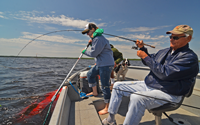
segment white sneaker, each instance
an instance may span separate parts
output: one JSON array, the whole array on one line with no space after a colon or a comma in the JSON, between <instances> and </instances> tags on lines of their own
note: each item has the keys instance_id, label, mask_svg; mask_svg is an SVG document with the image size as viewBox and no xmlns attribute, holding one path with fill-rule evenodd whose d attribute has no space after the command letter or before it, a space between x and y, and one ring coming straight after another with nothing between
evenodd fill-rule
<instances>
[{"instance_id":1,"label":"white sneaker","mask_svg":"<svg viewBox=\"0 0 200 125\"><path fill-rule=\"evenodd\" d=\"M103 125L117 125L116 122L117 121L115 121L111 123L110 124L107 120L107 118L106 118L102 121Z\"/></svg>"}]
</instances>

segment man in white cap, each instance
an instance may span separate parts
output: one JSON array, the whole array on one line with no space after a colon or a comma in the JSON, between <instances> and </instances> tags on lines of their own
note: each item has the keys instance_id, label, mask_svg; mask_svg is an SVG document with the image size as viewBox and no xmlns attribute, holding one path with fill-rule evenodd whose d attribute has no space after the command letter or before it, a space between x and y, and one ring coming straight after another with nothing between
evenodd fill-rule
<instances>
[{"instance_id":1,"label":"man in white cap","mask_svg":"<svg viewBox=\"0 0 200 125\"><path fill-rule=\"evenodd\" d=\"M159 51L155 54L149 54L147 50L144 46L142 39L141 41L137 40L136 45L141 49L137 51L137 56L141 58L143 63L150 68L150 73L146 77L144 81L135 81L115 82L112 92L109 108L108 110L109 114L108 118L105 119L101 122L105 125L116 125L115 116L117 112L121 102L123 96L127 96L130 97L129 107L123 125L138 125L143 115L144 115L145 109L152 109L160 106L164 104L168 101L172 102L179 103L181 99L190 89L193 82L199 71L198 58L196 54L189 48L189 42L191 41L193 33L193 29L187 25L178 25L171 31L166 32L167 34L171 34L170 39L170 47ZM156 100L155 98L163 99L164 100ZM146 97L148 96L155 97L153 98ZM141 95L133 94L135 93L141 94ZM147 95L147 96L140 96L142 95Z\"/></svg>"},{"instance_id":2,"label":"man in white cap","mask_svg":"<svg viewBox=\"0 0 200 125\"><path fill-rule=\"evenodd\" d=\"M95 24L91 23L87 24L84 31L82 31L82 34L88 33L87 34L91 39L88 41L92 43L91 50L92 51L84 50L83 49L82 53L90 57L94 57L96 65L89 70L87 74L88 81L89 85L89 87L92 87L93 92L92 92L86 95L92 95L96 96L98 95L97 91L96 76L99 75L100 75L101 85L102 91L104 95L104 100L105 104L106 104L104 109L99 111L98 113L101 115L109 113L108 112L108 108L111 94L110 89L110 85L109 81L112 69L113 69L114 64L113 51L112 51L108 40L102 35L104 31L102 30L104 29L99 29Z\"/></svg>"}]
</instances>

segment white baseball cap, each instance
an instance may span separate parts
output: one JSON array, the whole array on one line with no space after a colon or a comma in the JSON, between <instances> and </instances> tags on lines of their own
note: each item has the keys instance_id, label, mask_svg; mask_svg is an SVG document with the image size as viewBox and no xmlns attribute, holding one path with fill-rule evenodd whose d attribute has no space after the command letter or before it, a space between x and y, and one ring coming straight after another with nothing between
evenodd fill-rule
<instances>
[{"instance_id":1,"label":"white baseball cap","mask_svg":"<svg viewBox=\"0 0 200 125\"><path fill-rule=\"evenodd\" d=\"M90 29L91 30L93 28L95 28L96 30L97 26L96 25L92 23L87 23L89 24L86 24L85 28L82 32L82 34L88 33Z\"/></svg>"}]
</instances>

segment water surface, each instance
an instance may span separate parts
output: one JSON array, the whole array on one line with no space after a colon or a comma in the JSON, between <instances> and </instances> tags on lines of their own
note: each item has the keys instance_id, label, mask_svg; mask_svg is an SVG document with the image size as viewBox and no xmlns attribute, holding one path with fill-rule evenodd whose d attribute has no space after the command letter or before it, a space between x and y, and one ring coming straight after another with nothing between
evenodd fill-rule
<instances>
[{"instance_id":1,"label":"water surface","mask_svg":"<svg viewBox=\"0 0 200 125\"><path fill-rule=\"evenodd\" d=\"M73 66L77 59L59 59L53 58L55 59L49 58L26 58L4 57L0 57L0 125L12 125L16 124L16 125L20 124L27 125L42 125L42 121L37 118L39 117L33 117L24 121L21 123L12 122L16 119L16 115L20 112L26 107L37 102L39 102L45 99L44 95L57 89L58 89L62 82ZM95 63L93 59L80 59L73 71L72 74L81 69ZM139 61L130 61L131 65L140 66L145 66Z\"/></svg>"}]
</instances>

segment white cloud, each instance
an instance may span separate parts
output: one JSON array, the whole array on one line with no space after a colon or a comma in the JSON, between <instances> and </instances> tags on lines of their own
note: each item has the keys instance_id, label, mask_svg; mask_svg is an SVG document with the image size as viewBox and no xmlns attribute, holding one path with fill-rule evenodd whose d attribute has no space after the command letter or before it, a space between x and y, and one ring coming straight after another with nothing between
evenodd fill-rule
<instances>
[{"instance_id":1,"label":"white cloud","mask_svg":"<svg viewBox=\"0 0 200 125\"><path fill-rule=\"evenodd\" d=\"M132 46L135 46L135 43L128 42L130 43L118 44L113 44L115 48L116 48L121 52L123 53L123 58L139 58L137 55L137 50L133 49L132 50ZM164 48L160 45L164 42L157 41L155 42L149 42L147 43L154 46L157 48L153 48L146 46L147 50L148 48L149 53L155 53L161 49L162 49Z\"/></svg>"},{"instance_id":2,"label":"white cloud","mask_svg":"<svg viewBox=\"0 0 200 125\"><path fill-rule=\"evenodd\" d=\"M157 27L145 27L131 28L125 28L119 31L130 32L142 32L151 31L164 28L166 27L170 27L168 26L161 26Z\"/></svg>"},{"instance_id":3,"label":"white cloud","mask_svg":"<svg viewBox=\"0 0 200 125\"><path fill-rule=\"evenodd\" d=\"M120 38L114 37L108 37L106 38L110 41L116 41L123 42L126 41L124 42L128 41Z\"/></svg>"},{"instance_id":4,"label":"white cloud","mask_svg":"<svg viewBox=\"0 0 200 125\"><path fill-rule=\"evenodd\" d=\"M59 35L55 35L51 36L43 36L34 41L25 48L20 55L23 56L34 56L38 53L45 56L52 56L59 57L57 56L64 57L77 57L79 56L81 51L85 46L86 42L87 44L87 39L86 41L70 37ZM24 32L22 33L23 35L19 38L12 38L10 39L0 38L0 44L1 42L0 51L0 55L17 55L22 48L34 38L35 38L41 35L42 34L36 34L28 32ZM137 51L130 48L135 45L133 42L121 39L114 37L108 38L108 40L118 41L123 41L119 44L112 42L110 43L114 43L113 45L121 52L123 53L125 59L126 58L138 58L137 55ZM151 53L155 52L161 48L163 47L159 46L165 41L159 40L158 40L154 42L147 42L147 40L143 42L145 43L156 46L156 50L149 47L147 47L150 52ZM56 43L73 43L73 45L63 44L61 45ZM54 42L54 44L49 44L49 42ZM80 43L75 43L78 42Z\"/></svg>"},{"instance_id":5,"label":"white cloud","mask_svg":"<svg viewBox=\"0 0 200 125\"><path fill-rule=\"evenodd\" d=\"M36 56L36 54L40 54L38 56L58 57L77 57L81 54L81 50L84 48L80 46L75 46L64 45L54 44L53 46L49 44L45 44L47 43L42 41L38 41L36 42L32 42L34 43L30 44L26 47L21 52L19 56ZM11 41L15 39L8 39L9 40L4 39L0 39L1 46L0 47L0 55L11 55L16 56L24 46L29 40L22 41L25 43L13 42L8 42L11 40Z\"/></svg>"},{"instance_id":6,"label":"white cloud","mask_svg":"<svg viewBox=\"0 0 200 125\"><path fill-rule=\"evenodd\" d=\"M19 13L11 14L13 15L15 19L25 20L36 23L43 23L56 24L64 26L69 26L78 28L82 28L85 27L86 24L90 22L90 21L86 19L87 20L76 19L72 17L67 17L64 15L56 16L52 15L38 16L36 15L39 14L43 13L44 12L32 11L33 12L20 11ZM104 26L105 24L106 23L102 23L97 26Z\"/></svg>"},{"instance_id":7,"label":"white cloud","mask_svg":"<svg viewBox=\"0 0 200 125\"><path fill-rule=\"evenodd\" d=\"M119 37L127 38L133 40L138 40L136 39L143 40L159 40L164 38L168 38L168 36L161 35L152 37L151 35L147 34L129 34L125 36L121 36ZM127 41L128 43L129 40L122 39L117 37L108 37L110 38L106 38L110 41L121 41L119 42L125 41L126 42Z\"/></svg>"},{"instance_id":8,"label":"white cloud","mask_svg":"<svg viewBox=\"0 0 200 125\"><path fill-rule=\"evenodd\" d=\"M0 12L0 18L7 19L4 15L4 13L2 12Z\"/></svg>"},{"instance_id":9,"label":"white cloud","mask_svg":"<svg viewBox=\"0 0 200 125\"><path fill-rule=\"evenodd\" d=\"M43 34L35 34L27 32L23 32L22 34L23 34L22 38L27 39L32 39L39 37L39 38L38 40L48 41L52 42L63 43L67 43L82 42L86 40L82 40L71 37L59 35L53 35L51 36L45 35L41 37L38 36L40 36Z\"/></svg>"},{"instance_id":10,"label":"white cloud","mask_svg":"<svg viewBox=\"0 0 200 125\"><path fill-rule=\"evenodd\" d=\"M22 36L19 38L12 38L8 39L4 38L0 38L0 42L3 43L3 42L6 43L16 43L25 45L29 43L29 42L31 43L31 40L35 39L35 38L40 37L32 43L33 44L37 46L41 46L41 44L43 45L48 43L49 42L54 42L55 44L58 43L71 43L80 42L78 43L83 42L87 42L87 40L76 39L76 38L59 35L55 35L51 36L46 35L41 37L38 36L40 36L43 34L35 34L27 32L22 32L23 36Z\"/></svg>"},{"instance_id":11,"label":"white cloud","mask_svg":"<svg viewBox=\"0 0 200 125\"><path fill-rule=\"evenodd\" d=\"M99 27L103 27L107 26L106 23L101 23L99 24L95 24Z\"/></svg>"},{"instance_id":12,"label":"white cloud","mask_svg":"<svg viewBox=\"0 0 200 125\"><path fill-rule=\"evenodd\" d=\"M96 19L96 20L101 21L103 20L99 18L100 19Z\"/></svg>"},{"instance_id":13,"label":"white cloud","mask_svg":"<svg viewBox=\"0 0 200 125\"><path fill-rule=\"evenodd\" d=\"M8 39L4 38L0 38L0 42L11 43L17 43L24 44L29 42L31 40L20 38L14 38Z\"/></svg>"},{"instance_id":14,"label":"white cloud","mask_svg":"<svg viewBox=\"0 0 200 125\"><path fill-rule=\"evenodd\" d=\"M51 57L52 56L59 57L57 56L64 57L77 57L80 55L82 48L83 50L87 42L87 39L86 41L70 37L60 35L48 36L43 36L34 41L31 42L31 40L39 36L41 36L41 34L35 34L27 32L23 32L22 34L24 34L19 38L12 38L8 39L4 38L0 38L0 44L1 42L0 51L0 55L17 55L23 47L25 47L21 53L20 52L20 56L36 56L34 55L38 53L43 55ZM60 43L73 43L69 45L67 44L57 44ZM54 44L53 45L48 42L54 42ZM25 45L26 45L27 45L26 48ZM78 42L80 43L75 43ZM83 45L84 47L81 46Z\"/></svg>"},{"instance_id":15,"label":"white cloud","mask_svg":"<svg viewBox=\"0 0 200 125\"><path fill-rule=\"evenodd\" d=\"M0 18L6 18L4 16L0 15Z\"/></svg>"},{"instance_id":16,"label":"white cloud","mask_svg":"<svg viewBox=\"0 0 200 125\"><path fill-rule=\"evenodd\" d=\"M168 36L161 35L152 37L151 35L145 34L138 34L140 35L134 34L130 34L126 36L129 38L133 39L137 40L135 39L144 40L159 40L163 38L168 38Z\"/></svg>"},{"instance_id":17,"label":"white cloud","mask_svg":"<svg viewBox=\"0 0 200 125\"><path fill-rule=\"evenodd\" d=\"M59 30L57 28L53 27L52 27L45 25L44 28L45 30L50 31L54 31Z\"/></svg>"},{"instance_id":18,"label":"white cloud","mask_svg":"<svg viewBox=\"0 0 200 125\"><path fill-rule=\"evenodd\" d=\"M38 23L51 24L55 24L64 26L68 26L78 28L84 28L87 23L94 23L99 27L106 26L106 23L102 23L98 24L94 22L92 22L88 19L83 20L79 19L76 19L72 17L68 17L64 15L60 15L56 16L52 15L48 15L40 16L45 13L41 11L18 11L20 12L12 13L8 12L6 13L7 17L3 16L4 13L2 12L0 12L0 18L7 18L5 19L14 18L20 20L25 20L29 22L27 23ZM56 12L52 11L50 12L53 14ZM100 20L102 19L98 19L96 20Z\"/></svg>"}]
</instances>

